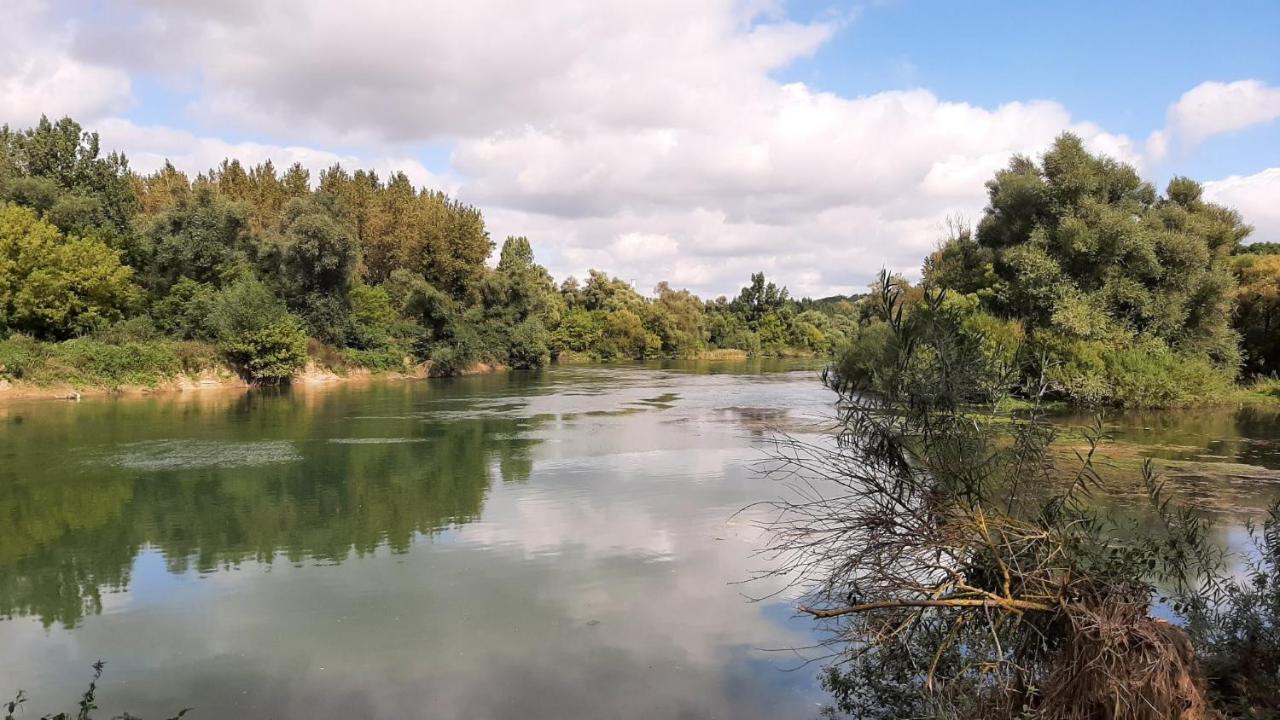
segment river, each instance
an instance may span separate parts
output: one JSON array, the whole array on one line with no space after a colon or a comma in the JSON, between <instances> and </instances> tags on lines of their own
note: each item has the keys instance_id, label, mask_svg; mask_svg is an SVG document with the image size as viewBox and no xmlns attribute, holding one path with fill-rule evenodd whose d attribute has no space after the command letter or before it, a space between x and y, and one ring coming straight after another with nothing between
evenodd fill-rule
<instances>
[{"instance_id":1,"label":"river","mask_svg":"<svg viewBox=\"0 0 1280 720\"><path fill-rule=\"evenodd\" d=\"M9 402L0 409L0 700L24 688L32 715L71 708L96 659L108 661L97 699L105 716L126 710L153 719L193 706L195 718L812 718L824 700L812 667L784 649L813 643L812 622L794 617L786 596L750 601L775 589L765 583L741 584L768 563L754 554L762 540L744 506L777 496L780 488L757 472L770 432L814 433L831 414L831 399L811 364L757 363L674 363L636 367L555 367L540 373L242 392L219 391L75 402ZM1280 426L1273 411L1224 410L1113 417L1107 426L1133 454L1157 456L1197 501L1220 517L1223 541L1239 544L1244 520L1257 515L1280 486Z\"/></svg>"}]
</instances>

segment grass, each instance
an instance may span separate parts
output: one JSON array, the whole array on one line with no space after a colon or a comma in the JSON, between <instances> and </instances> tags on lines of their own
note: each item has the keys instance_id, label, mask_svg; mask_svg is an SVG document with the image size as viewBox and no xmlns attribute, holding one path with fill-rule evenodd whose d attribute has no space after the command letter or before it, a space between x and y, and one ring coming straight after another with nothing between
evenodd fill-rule
<instances>
[{"instance_id":1,"label":"grass","mask_svg":"<svg viewBox=\"0 0 1280 720\"><path fill-rule=\"evenodd\" d=\"M89 338L81 338L58 343L39 342L24 336L13 336L0 342L0 379L43 387L65 385L80 388L102 388L115 389L125 386L154 387L184 374L191 374L223 365L215 346L204 343L165 340L130 341L121 343L111 343Z\"/></svg>"}]
</instances>

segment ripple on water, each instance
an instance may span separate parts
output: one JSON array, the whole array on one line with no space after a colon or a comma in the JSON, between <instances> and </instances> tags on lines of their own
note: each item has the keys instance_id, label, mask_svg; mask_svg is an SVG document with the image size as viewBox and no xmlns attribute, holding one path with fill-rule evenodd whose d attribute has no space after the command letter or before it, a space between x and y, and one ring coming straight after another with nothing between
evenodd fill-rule
<instances>
[{"instance_id":1,"label":"ripple on water","mask_svg":"<svg viewBox=\"0 0 1280 720\"><path fill-rule=\"evenodd\" d=\"M403 444L406 443L419 443L428 442L429 438L393 437L366 437L364 438L332 438L328 440L329 443L355 445Z\"/></svg>"},{"instance_id":2,"label":"ripple on water","mask_svg":"<svg viewBox=\"0 0 1280 720\"><path fill-rule=\"evenodd\" d=\"M121 446L122 450L110 458L108 462L120 467L138 470L166 470L217 467L239 467L293 462L300 460L301 456L290 441L250 441L246 442L167 439L137 442Z\"/></svg>"}]
</instances>

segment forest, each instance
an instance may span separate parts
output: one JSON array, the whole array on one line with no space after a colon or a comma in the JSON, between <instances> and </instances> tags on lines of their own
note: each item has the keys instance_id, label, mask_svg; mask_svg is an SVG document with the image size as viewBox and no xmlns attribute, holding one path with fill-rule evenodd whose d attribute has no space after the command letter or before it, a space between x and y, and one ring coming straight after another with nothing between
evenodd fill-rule
<instances>
[{"instance_id":1,"label":"forest","mask_svg":"<svg viewBox=\"0 0 1280 720\"><path fill-rule=\"evenodd\" d=\"M556 284L523 237L507 237L497 249L480 211L435 190L415 188L402 172L390 176L333 166L314 178L299 164L280 171L270 161L247 168L234 158L192 178L168 164L152 174L135 173L121 153L103 151L98 136L65 117L21 130L0 128L0 378L10 381L96 385L153 384L181 373L225 363L255 383L285 382L310 361L326 367L396 371L426 362L434 375L460 374L480 364L533 369L555 361L608 361L717 354L835 356L845 376L875 375L899 349L869 307L870 295L799 300L757 272L737 296L706 300L662 282L648 295L600 269ZM1280 359L1280 256L1274 243L1244 244L1251 231L1237 212L1205 201L1197 182L1176 177L1161 195L1130 166L1089 153L1075 136L1062 135L1040 161L1017 156L987 184L989 204L975 227L952 221L950 236L924 262L919 285L908 290L903 310L913 313L928 288L947 289L947 301L936 310L973 337L982 336L987 384L1023 387L1038 383L1057 399L1086 404L1165 406L1209 401L1232 393L1239 379L1271 375Z\"/></svg>"},{"instance_id":2,"label":"forest","mask_svg":"<svg viewBox=\"0 0 1280 720\"><path fill-rule=\"evenodd\" d=\"M0 333L10 336L0 351L0 375L21 379L66 377L150 380L224 359L257 383L285 381L311 358L328 365L390 370L428 361L433 375L457 374L478 363L533 369L553 360L621 360L691 356L721 349L768 355L826 355L843 344L854 325L851 303L799 301L758 273L737 297L707 301L661 282L650 297L600 270L556 284L522 236L504 240L493 268L488 264L495 249L479 210L432 190L415 188L402 172L383 179L368 171L330 167L314 179L298 164L279 172L269 161L247 169L233 158L191 179L170 165L146 176L131 171L123 154L102 152L97 136L67 118L22 130L0 129Z\"/></svg>"}]
</instances>

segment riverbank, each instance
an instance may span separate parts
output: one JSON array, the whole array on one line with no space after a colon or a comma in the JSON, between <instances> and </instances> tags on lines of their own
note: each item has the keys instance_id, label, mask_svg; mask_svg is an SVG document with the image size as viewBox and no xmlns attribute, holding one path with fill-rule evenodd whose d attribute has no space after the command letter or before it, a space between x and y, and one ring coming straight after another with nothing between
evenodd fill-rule
<instances>
[{"instance_id":1,"label":"riverbank","mask_svg":"<svg viewBox=\"0 0 1280 720\"><path fill-rule=\"evenodd\" d=\"M122 396L188 392L204 390L248 388L251 384L225 360L216 347L205 343L170 341L107 343L89 339L80 339L57 344L36 342L22 337L0 341L0 400L78 399L82 397L116 395ZM347 362L340 353L316 353L290 378L289 385L304 386L367 381L374 378L395 379L421 379L431 376L431 364L405 361L400 369L370 368ZM458 374L469 375L497 372L507 369L499 364L476 362Z\"/></svg>"}]
</instances>

